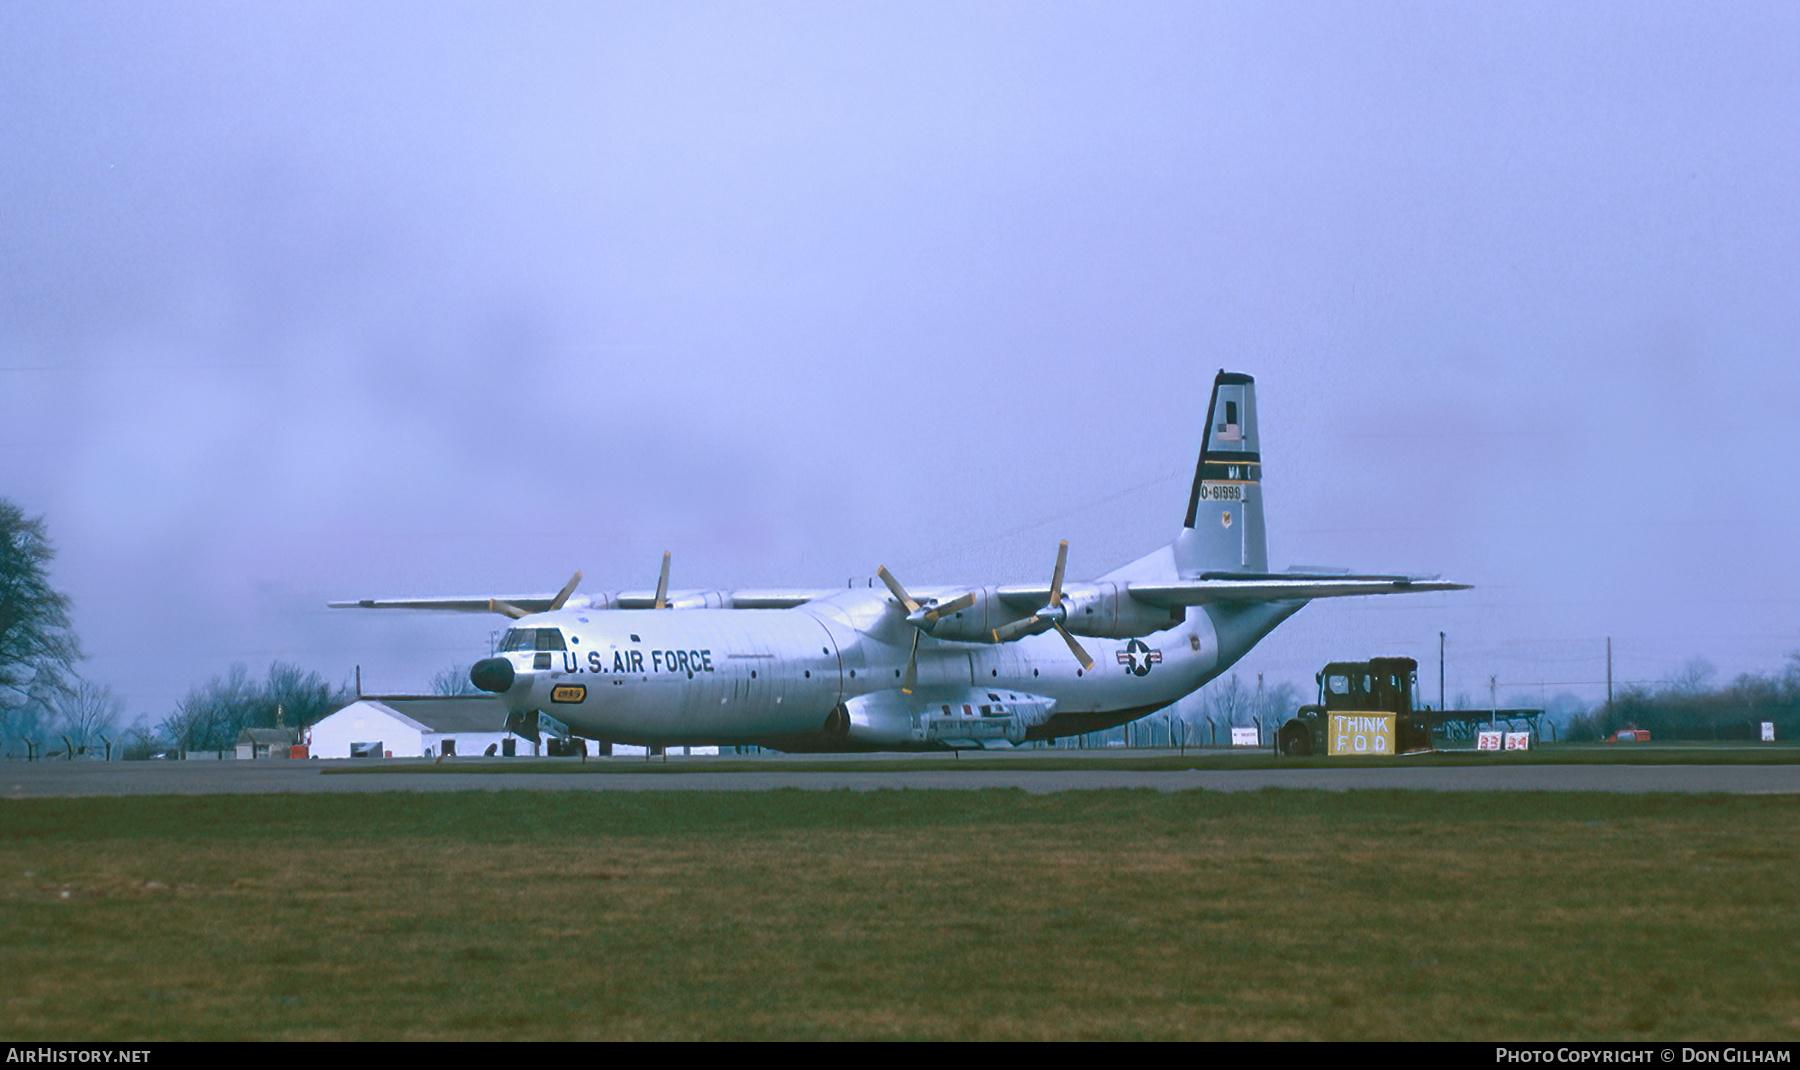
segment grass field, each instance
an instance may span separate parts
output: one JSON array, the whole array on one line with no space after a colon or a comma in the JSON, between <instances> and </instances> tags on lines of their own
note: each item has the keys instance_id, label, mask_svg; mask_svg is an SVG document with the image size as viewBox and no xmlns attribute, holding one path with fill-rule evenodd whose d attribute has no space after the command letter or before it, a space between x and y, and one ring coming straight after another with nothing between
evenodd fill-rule
<instances>
[{"instance_id":1,"label":"grass field","mask_svg":"<svg viewBox=\"0 0 1800 1070\"><path fill-rule=\"evenodd\" d=\"M1792 797L1491 793L781 792L760 793L489 793L0 800L0 1032L15 1039L416 1038L1545 1038L1791 1039L1800 1032L1799 799Z\"/></svg>"}]
</instances>

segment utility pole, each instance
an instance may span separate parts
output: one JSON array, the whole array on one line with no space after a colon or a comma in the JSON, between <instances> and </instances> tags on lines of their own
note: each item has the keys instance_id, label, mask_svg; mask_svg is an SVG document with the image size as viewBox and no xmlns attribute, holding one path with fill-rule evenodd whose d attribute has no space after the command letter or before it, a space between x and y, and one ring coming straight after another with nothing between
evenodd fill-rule
<instances>
[{"instance_id":1,"label":"utility pole","mask_svg":"<svg viewBox=\"0 0 1800 1070\"><path fill-rule=\"evenodd\" d=\"M1438 708L1440 712L1446 709L1445 696L1445 632L1440 630L1440 692Z\"/></svg>"},{"instance_id":2,"label":"utility pole","mask_svg":"<svg viewBox=\"0 0 1800 1070\"><path fill-rule=\"evenodd\" d=\"M1607 678L1607 713L1611 715L1613 703L1613 663L1611 639L1609 635L1606 640Z\"/></svg>"},{"instance_id":3,"label":"utility pole","mask_svg":"<svg viewBox=\"0 0 1800 1070\"><path fill-rule=\"evenodd\" d=\"M1490 675L1490 707L1491 711L1490 726L1497 726L1497 675Z\"/></svg>"}]
</instances>

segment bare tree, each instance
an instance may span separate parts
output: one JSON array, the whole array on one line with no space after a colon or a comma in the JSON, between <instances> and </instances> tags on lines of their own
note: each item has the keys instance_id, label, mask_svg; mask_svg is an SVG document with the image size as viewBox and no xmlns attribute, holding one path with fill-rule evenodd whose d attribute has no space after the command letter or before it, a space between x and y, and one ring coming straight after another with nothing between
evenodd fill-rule
<instances>
[{"instance_id":1,"label":"bare tree","mask_svg":"<svg viewBox=\"0 0 1800 1070\"><path fill-rule=\"evenodd\" d=\"M1253 693L1243 687L1238 674L1233 673L1227 682L1216 689L1211 699L1212 712L1225 725L1238 725L1253 716L1255 703Z\"/></svg>"},{"instance_id":2,"label":"bare tree","mask_svg":"<svg viewBox=\"0 0 1800 1070\"><path fill-rule=\"evenodd\" d=\"M128 760L145 760L155 756L165 748L145 714L140 714L124 729L121 744L123 751L122 757Z\"/></svg>"},{"instance_id":3,"label":"bare tree","mask_svg":"<svg viewBox=\"0 0 1800 1070\"><path fill-rule=\"evenodd\" d=\"M1283 682L1265 689L1257 713L1258 722L1266 734L1276 731L1282 723L1294 714L1302 703L1297 688L1290 682Z\"/></svg>"},{"instance_id":4,"label":"bare tree","mask_svg":"<svg viewBox=\"0 0 1800 1070\"><path fill-rule=\"evenodd\" d=\"M225 677L215 676L205 687L192 689L177 704L176 712L165 718L160 727L176 746L183 751L221 750L233 744L245 721L259 702L245 665L236 662Z\"/></svg>"},{"instance_id":5,"label":"bare tree","mask_svg":"<svg viewBox=\"0 0 1800 1070\"><path fill-rule=\"evenodd\" d=\"M123 702L114 696L110 687L82 680L76 686L73 691L60 696L55 705L55 726L58 731L67 735L76 747L83 748L92 746L102 734L112 739L117 733L117 725L123 709Z\"/></svg>"},{"instance_id":6,"label":"bare tree","mask_svg":"<svg viewBox=\"0 0 1800 1070\"><path fill-rule=\"evenodd\" d=\"M1668 686L1670 691L1683 696L1697 696L1705 693L1711 680L1716 674L1716 667L1708 660L1702 657L1696 657L1688 661L1683 667L1670 681Z\"/></svg>"},{"instance_id":7,"label":"bare tree","mask_svg":"<svg viewBox=\"0 0 1800 1070\"><path fill-rule=\"evenodd\" d=\"M50 712L50 705L57 695L28 692L24 699L13 705L0 704L0 752L8 756L22 755L28 751L27 741L42 743L53 727L53 718Z\"/></svg>"},{"instance_id":8,"label":"bare tree","mask_svg":"<svg viewBox=\"0 0 1800 1070\"><path fill-rule=\"evenodd\" d=\"M452 666L436 673L431 682L431 692L436 695L447 696L455 696L479 693L472 683L468 670L459 666Z\"/></svg>"},{"instance_id":9,"label":"bare tree","mask_svg":"<svg viewBox=\"0 0 1800 1070\"><path fill-rule=\"evenodd\" d=\"M225 677L216 676L205 686L192 689L158 728L176 746L185 750L217 750L232 746L243 729L275 727L279 715L289 729L313 723L344 701L348 693L344 687L333 688L317 674L286 663L273 662L264 681L252 681L244 664L236 662Z\"/></svg>"}]
</instances>

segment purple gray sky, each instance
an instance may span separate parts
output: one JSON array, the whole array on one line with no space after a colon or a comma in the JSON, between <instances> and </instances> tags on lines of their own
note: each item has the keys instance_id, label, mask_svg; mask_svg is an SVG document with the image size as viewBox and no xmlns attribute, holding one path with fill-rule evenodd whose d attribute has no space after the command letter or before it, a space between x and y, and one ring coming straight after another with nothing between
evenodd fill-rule
<instances>
[{"instance_id":1,"label":"purple gray sky","mask_svg":"<svg viewBox=\"0 0 1800 1070\"><path fill-rule=\"evenodd\" d=\"M1403 653L1435 667L1438 631L1448 632L1450 692L1600 696L1609 634L1620 680L1660 680L1701 656L1730 676L1774 669L1800 644L1800 483L1788 472L1800 448L1800 6L1617 4L398 4L9 3L0 17L0 494L47 519L93 677L157 720L186 689L242 660L258 673L275 657L377 690L423 689L435 671L480 657L501 618L326 611L330 598L552 591L577 567L594 589L650 586L666 547L679 586L833 585L886 564L911 586L1043 580L1064 537L1073 575L1093 576L1168 540L1180 524L1211 375L1222 366L1258 377L1272 562L1444 573L1474 592L1309 606L1239 666L1301 683L1326 659Z\"/></svg>"}]
</instances>

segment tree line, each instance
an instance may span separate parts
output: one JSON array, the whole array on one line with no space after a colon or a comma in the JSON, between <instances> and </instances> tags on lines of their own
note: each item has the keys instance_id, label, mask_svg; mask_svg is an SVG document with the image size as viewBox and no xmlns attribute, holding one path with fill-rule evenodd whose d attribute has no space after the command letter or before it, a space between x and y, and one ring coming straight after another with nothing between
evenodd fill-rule
<instances>
[{"instance_id":1,"label":"tree line","mask_svg":"<svg viewBox=\"0 0 1800 1070\"><path fill-rule=\"evenodd\" d=\"M243 729L284 726L292 730L313 723L354 698L346 685L330 685L317 673L278 661L271 663L264 679L252 679L245 664L235 663L225 676L214 676L207 685L191 689L172 713L158 725L152 742L164 742L181 751L225 750L233 746Z\"/></svg>"},{"instance_id":2,"label":"tree line","mask_svg":"<svg viewBox=\"0 0 1800 1070\"><path fill-rule=\"evenodd\" d=\"M1573 741L1604 739L1623 729L1645 729L1653 739L1690 740L1759 740L1762 722L1775 723L1777 739L1793 739L1800 733L1800 652L1793 652L1778 673L1743 673L1725 686L1709 686L1716 670L1703 659L1692 660L1676 678L1658 685L1633 685L1566 724L1564 738Z\"/></svg>"},{"instance_id":3,"label":"tree line","mask_svg":"<svg viewBox=\"0 0 1800 1070\"><path fill-rule=\"evenodd\" d=\"M109 687L82 678L76 666L84 657L69 618L70 600L50 584L49 569L55 555L42 517L28 517L18 505L0 498L0 756L23 757L35 747L44 753L100 753L109 743L113 757L146 757L166 751L221 750L233 746L242 729L275 727L278 717L291 729L313 722L352 698L347 686L330 684L315 673L276 660L262 678L253 678L243 663L189 691L170 714L154 724L147 714L125 723L122 702Z\"/></svg>"}]
</instances>

